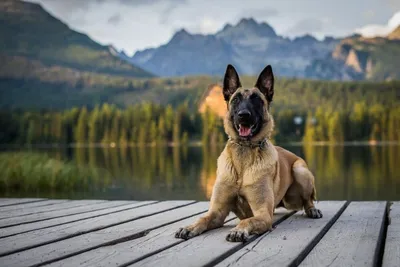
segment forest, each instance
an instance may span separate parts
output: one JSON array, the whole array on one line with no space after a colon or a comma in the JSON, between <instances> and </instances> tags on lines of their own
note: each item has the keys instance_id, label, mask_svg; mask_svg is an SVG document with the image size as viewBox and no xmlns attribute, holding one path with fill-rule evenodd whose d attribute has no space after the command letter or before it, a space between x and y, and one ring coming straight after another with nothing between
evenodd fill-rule
<instances>
[{"instance_id":1,"label":"forest","mask_svg":"<svg viewBox=\"0 0 400 267\"><path fill-rule=\"evenodd\" d=\"M222 143L226 140L222 120L210 110L200 113L199 108L208 91L207 86L221 83L214 77L200 76L168 78L132 79L127 78L115 79L92 80L89 76L67 84L69 89L64 92L62 87L37 81L19 81L19 85L3 80L1 97L0 114L0 144L94 144L139 145L186 144L200 141L204 144ZM400 141L400 112L400 81L372 82L344 82L308 80L276 77L275 92L271 108L276 124L273 140L277 142L333 142L356 141ZM241 81L244 87L253 86L256 76L241 76ZM68 105L57 105L61 102L68 102ZM78 102L70 101L78 98ZM11 103L19 103L16 107ZM220 105L225 105L221 99Z\"/></svg>"},{"instance_id":2,"label":"forest","mask_svg":"<svg viewBox=\"0 0 400 267\"><path fill-rule=\"evenodd\" d=\"M79 145L92 144L111 144L116 146L139 145L184 145L195 142L214 145L226 141L222 119L209 110L202 113L193 111L186 102L175 107L151 103L143 103L134 105L124 109L108 104L99 105L92 109L84 107L58 111L6 111L0 112L0 144L75 144ZM358 101L349 109L339 109L322 105L313 110L296 110L287 109L271 110L276 122L273 141L278 142L328 142L363 141L400 141L400 106L389 107L376 103L371 105L363 101ZM294 117L299 117L303 119L303 123L295 124Z\"/></svg>"}]
</instances>

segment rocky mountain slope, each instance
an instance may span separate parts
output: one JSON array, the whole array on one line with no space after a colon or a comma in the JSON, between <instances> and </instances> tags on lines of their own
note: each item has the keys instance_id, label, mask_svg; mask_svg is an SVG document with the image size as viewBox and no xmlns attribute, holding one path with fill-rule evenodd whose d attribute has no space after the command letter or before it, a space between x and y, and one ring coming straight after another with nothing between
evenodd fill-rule
<instances>
[{"instance_id":1,"label":"rocky mountain slope","mask_svg":"<svg viewBox=\"0 0 400 267\"><path fill-rule=\"evenodd\" d=\"M208 35L191 34L182 29L175 34L168 43L159 47L136 52L132 58L131 62L140 66L149 71L161 76L172 76L206 74L211 75L221 75L228 63L233 63L240 73L252 75L257 74L267 63L274 65L274 70L278 75L302 77L305 69L314 59L324 57L330 53L340 40L328 37L320 41L309 35L296 38L292 40L278 35L271 26L266 23L259 23L250 18L241 20L235 25L227 25L217 33Z\"/></svg>"},{"instance_id":2,"label":"rocky mountain slope","mask_svg":"<svg viewBox=\"0 0 400 267\"><path fill-rule=\"evenodd\" d=\"M353 35L343 39L338 39L327 37L321 41L310 35L290 39L278 35L271 26L266 23L259 23L252 19L243 19L235 25L227 25L217 33L209 35L191 34L183 29L175 33L169 42L159 47L136 52L131 59L122 54L124 59L161 76L177 76L202 74L213 75L221 75L228 63L234 64L241 74L255 75L267 64L271 64L277 76L296 77L330 80L384 80L400 78L400 26L385 38L365 38L359 35Z\"/></svg>"},{"instance_id":3,"label":"rocky mountain slope","mask_svg":"<svg viewBox=\"0 0 400 267\"><path fill-rule=\"evenodd\" d=\"M400 26L385 38L381 37L371 38L365 38L359 35L354 35L344 39L339 43L330 55L325 58L313 60L311 64L306 69L306 77L321 79L356 80L396 80L400 79Z\"/></svg>"}]
</instances>

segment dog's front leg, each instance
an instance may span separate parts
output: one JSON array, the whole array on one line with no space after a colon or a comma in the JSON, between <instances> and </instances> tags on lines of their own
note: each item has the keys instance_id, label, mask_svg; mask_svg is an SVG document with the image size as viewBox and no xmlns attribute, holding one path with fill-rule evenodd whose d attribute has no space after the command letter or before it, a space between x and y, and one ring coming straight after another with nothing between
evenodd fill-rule
<instances>
[{"instance_id":1,"label":"dog's front leg","mask_svg":"<svg viewBox=\"0 0 400 267\"><path fill-rule=\"evenodd\" d=\"M198 235L208 230L220 227L223 225L225 219L229 213L231 209L232 205L234 188L221 182L217 182L214 187L210 203L210 207L208 211L205 215L201 217L193 224L186 227L180 228L178 230L175 234L176 238L188 239Z\"/></svg>"},{"instance_id":2,"label":"dog's front leg","mask_svg":"<svg viewBox=\"0 0 400 267\"><path fill-rule=\"evenodd\" d=\"M267 231L272 229L272 222L274 206L274 194L272 189L272 185L268 187L265 183L261 183L256 185L250 185L246 187L242 188L242 193L248 202L254 215L255 216L245 219L241 220L239 224L233 229L229 233L226 238L227 241L236 242L243 242L247 241L248 237L253 234L261 234Z\"/></svg>"}]
</instances>

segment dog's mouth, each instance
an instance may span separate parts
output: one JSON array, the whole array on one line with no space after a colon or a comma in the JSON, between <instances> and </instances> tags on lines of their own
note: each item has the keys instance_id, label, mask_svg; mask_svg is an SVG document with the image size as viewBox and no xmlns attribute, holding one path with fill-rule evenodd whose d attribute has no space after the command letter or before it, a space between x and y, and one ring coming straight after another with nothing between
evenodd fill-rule
<instances>
[{"instance_id":1,"label":"dog's mouth","mask_svg":"<svg viewBox=\"0 0 400 267\"><path fill-rule=\"evenodd\" d=\"M241 124L235 125L238 132L241 137L252 137L257 128L257 123L256 123L252 125L247 125Z\"/></svg>"}]
</instances>

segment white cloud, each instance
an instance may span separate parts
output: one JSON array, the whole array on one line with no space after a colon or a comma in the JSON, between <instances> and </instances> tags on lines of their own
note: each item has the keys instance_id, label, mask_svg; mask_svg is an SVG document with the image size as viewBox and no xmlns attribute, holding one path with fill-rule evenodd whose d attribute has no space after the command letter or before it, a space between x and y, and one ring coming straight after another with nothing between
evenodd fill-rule
<instances>
[{"instance_id":1,"label":"white cloud","mask_svg":"<svg viewBox=\"0 0 400 267\"><path fill-rule=\"evenodd\" d=\"M287 35L292 38L309 32L320 38L327 35L343 37L354 33L354 29L370 24L376 24L387 30L386 27L392 28L392 24L398 24L399 18L395 17L386 25L379 25L385 22L395 12L400 10L400 0L363 0L363 5L359 5L359 1L339 0L314 1L310 0L305 1L289 0L282 1L270 0L223 0L217 1L211 0L85 0L25 0L41 3L45 9L68 25L73 29L87 34L96 41L102 44L112 44L118 49L124 49L130 56L136 51L165 44L177 30L184 28L193 33L201 33L205 34L214 33L222 28L226 23L235 24L242 18L252 17L259 22L267 22L274 28L277 33ZM298 24L297 30L292 28L298 23L308 19L314 19L316 24L301 28ZM363 16L369 11L372 16ZM377 31L382 31L381 27Z\"/></svg>"},{"instance_id":2,"label":"white cloud","mask_svg":"<svg viewBox=\"0 0 400 267\"><path fill-rule=\"evenodd\" d=\"M217 21L209 17L204 17L199 23L198 25L194 25L193 27L188 27L190 32L195 33L208 34L212 34L214 33L222 27L223 25Z\"/></svg>"},{"instance_id":3,"label":"white cloud","mask_svg":"<svg viewBox=\"0 0 400 267\"><path fill-rule=\"evenodd\" d=\"M356 29L355 32L356 32L366 37L385 36L386 36L396 28L400 25L400 11L396 13L391 17L386 25L372 24Z\"/></svg>"}]
</instances>

